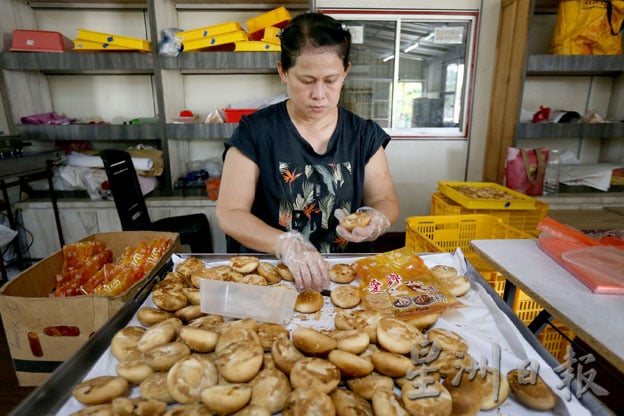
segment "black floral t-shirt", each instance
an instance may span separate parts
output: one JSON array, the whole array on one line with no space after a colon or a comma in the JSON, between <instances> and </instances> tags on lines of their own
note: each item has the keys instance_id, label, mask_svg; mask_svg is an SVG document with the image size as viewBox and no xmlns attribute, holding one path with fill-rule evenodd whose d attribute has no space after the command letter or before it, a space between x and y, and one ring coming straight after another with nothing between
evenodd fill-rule
<instances>
[{"instance_id":1,"label":"black floral t-shirt","mask_svg":"<svg viewBox=\"0 0 624 416\"><path fill-rule=\"evenodd\" d=\"M362 205L365 165L381 146L386 146L391 139L379 126L370 120L366 120L339 106L338 123L324 154L319 154L300 136L288 115L285 100L242 118L238 127L229 141L225 143L226 151L231 146L235 147L259 166L260 172L252 213L270 225L285 230L297 230L303 234L322 252L333 252L354 251L354 245L338 237L335 231L338 222L334 216L335 209L344 208L350 213Z\"/></svg>"}]
</instances>

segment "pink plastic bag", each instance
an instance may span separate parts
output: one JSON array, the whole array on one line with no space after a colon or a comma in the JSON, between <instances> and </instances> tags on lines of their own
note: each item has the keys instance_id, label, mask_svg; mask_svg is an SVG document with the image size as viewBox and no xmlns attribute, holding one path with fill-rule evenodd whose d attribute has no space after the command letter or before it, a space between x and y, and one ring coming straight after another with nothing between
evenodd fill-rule
<instances>
[{"instance_id":1,"label":"pink plastic bag","mask_svg":"<svg viewBox=\"0 0 624 416\"><path fill-rule=\"evenodd\" d=\"M549 150L545 148L535 149L529 149L510 147L507 150L505 165L505 178L504 183L507 187L526 195L535 196L542 195L545 169L548 160Z\"/></svg>"},{"instance_id":2,"label":"pink plastic bag","mask_svg":"<svg viewBox=\"0 0 624 416\"><path fill-rule=\"evenodd\" d=\"M72 124L77 120L74 118L70 118L60 115L55 112L48 112L50 113L45 113L33 115L25 116L20 119L23 124L36 125L48 124L49 125L59 125Z\"/></svg>"}]
</instances>

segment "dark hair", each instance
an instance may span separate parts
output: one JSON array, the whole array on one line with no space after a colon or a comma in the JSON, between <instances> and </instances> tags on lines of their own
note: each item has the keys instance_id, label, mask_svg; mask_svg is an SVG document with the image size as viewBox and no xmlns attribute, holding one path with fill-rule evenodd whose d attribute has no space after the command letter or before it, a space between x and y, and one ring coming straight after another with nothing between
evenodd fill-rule
<instances>
[{"instance_id":1,"label":"dark hair","mask_svg":"<svg viewBox=\"0 0 624 416\"><path fill-rule=\"evenodd\" d=\"M349 56L351 45L351 34L343 23L327 15L319 13L304 13L295 17L291 21L283 30L280 36L281 42L281 64L284 71L286 71L295 65L297 57L304 51L319 48L334 48L342 60L345 70L349 63Z\"/></svg>"}]
</instances>

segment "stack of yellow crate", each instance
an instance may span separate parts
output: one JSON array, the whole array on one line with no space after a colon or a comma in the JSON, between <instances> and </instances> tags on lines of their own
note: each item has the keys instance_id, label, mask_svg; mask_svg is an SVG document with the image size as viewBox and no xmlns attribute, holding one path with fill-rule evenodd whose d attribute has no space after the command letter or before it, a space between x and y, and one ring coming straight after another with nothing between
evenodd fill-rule
<instances>
[{"instance_id":1,"label":"stack of yellow crate","mask_svg":"<svg viewBox=\"0 0 624 416\"><path fill-rule=\"evenodd\" d=\"M234 21L216 25L208 26L176 33L176 37L180 38L184 52L199 51L281 51L279 35L280 28L290 21L290 13L283 7L278 8L251 18L247 20L247 32L239 23Z\"/></svg>"}]
</instances>

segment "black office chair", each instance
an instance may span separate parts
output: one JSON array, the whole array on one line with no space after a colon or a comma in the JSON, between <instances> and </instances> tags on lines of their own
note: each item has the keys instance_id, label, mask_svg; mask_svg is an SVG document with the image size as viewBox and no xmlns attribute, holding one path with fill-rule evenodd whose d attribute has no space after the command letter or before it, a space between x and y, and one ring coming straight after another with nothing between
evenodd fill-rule
<instances>
[{"instance_id":1,"label":"black office chair","mask_svg":"<svg viewBox=\"0 0 624 416\"><path fill-rule=\"evenodd\" d=\"M112 149L100 150L99 154L103 161L114 202L124 231L139 230L173 232L179 233L181 244L189 245L192 253L212 253L213 249L209 221L205 214L191 214L165 218L152 222L149 215L132 160L131 156L127 151Z\"/></svg>"}]
</instances>

